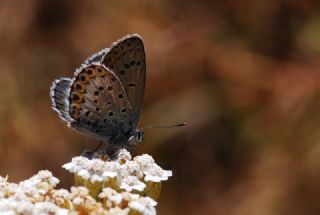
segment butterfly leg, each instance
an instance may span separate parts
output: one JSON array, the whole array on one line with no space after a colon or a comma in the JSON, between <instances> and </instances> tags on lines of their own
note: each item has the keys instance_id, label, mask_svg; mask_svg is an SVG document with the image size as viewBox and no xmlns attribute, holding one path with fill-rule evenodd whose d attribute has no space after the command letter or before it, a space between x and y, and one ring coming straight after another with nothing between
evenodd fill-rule
<instances>
[{"instance_id":1,"label":"butterfly leg","mask_svg":"<svg viewBox=\"0 0 320 215\"><path fill-rule=\"evenodd\" d=\"M92 150L85 150L81 155L89 159L91 159L95 158L94 154L102 147L103 143L102 140L97 147Z\"/></svg>"},{"instance_id":2,"label":"butterfly leg","mask_svg":"<svg viewBox=\"0 0 320 215\"><path fill-rule=\"evenodd\" d=\"M89 159L94 159L96 158L104 160L113 160L117 159L119 151L122 148L117 145L113 144L105 143L101 141L99 145L93 150L85 150L81 155Z\"/></svg>"}]
</instances>

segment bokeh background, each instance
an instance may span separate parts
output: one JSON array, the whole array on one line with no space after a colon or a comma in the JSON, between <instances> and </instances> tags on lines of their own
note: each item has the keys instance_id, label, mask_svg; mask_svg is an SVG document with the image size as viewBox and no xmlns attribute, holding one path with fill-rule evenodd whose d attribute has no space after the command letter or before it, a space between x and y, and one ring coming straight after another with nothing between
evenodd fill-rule
<instances>
[{"instance_id":1,"label":"bokeh background","mask_svg":"<svg viewBox=\"0 0 320 215\"><path fill-rule=\"evenodd\" d=\"M63 76L72 76L75 69L89 56L129 33L139 33L144 39L147 61L147 83L140 125L188 123L187 127L171 129L156 129L146 131L145 142L135 150L133 154L150 153L162 167L173 170L174 175L164 186L158 210L159 214L209 214L224 215L277 214L282 215L319 214L320 208L320 3L316 0L209 1L167 0L142 1L138 0L122 1L81 0L75 1L53 0L2 0L0 7L0 176L9 175L9 181L17 182L27 178L42 169L48 169L61 180L60 186L66 188L72 185L73 177L60 167L85 149L96 147L98 141L75 132L68 128L50 108L49 87L54 79Z\"/></svg>"}]
</instances>

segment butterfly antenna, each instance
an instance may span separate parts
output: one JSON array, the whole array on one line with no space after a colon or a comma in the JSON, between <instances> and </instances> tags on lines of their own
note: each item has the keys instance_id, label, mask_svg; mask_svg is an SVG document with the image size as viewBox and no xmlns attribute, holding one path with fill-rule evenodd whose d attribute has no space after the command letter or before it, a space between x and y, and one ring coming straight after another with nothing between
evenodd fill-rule
<instances>
[{"instance_id":1,"label":"butterfly antenna","mask_svg":"<svg viewBox=\"0 0 320 215\"><path fill-rule=\"evenodd\" d=\"M179 123L181 124L169 125L156 125L146 126L140 129L142 130L146 129L150 129L151 127L151 129L156 128L168 128L181 127L187 125L187 123Z\"/></svg>"}]
</instances>

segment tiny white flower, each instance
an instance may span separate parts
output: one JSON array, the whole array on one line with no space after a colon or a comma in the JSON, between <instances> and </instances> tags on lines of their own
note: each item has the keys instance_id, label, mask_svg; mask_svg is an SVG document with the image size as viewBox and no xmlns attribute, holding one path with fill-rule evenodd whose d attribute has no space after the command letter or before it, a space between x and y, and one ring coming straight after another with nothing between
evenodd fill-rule
<instances>
[{"instance_id":1,"label":"tiny white flower","mask_svg":"<svg viewBox=\"0 0 320 215\"><path fill-rule=\"evenodd\" d=\"M100 194L99 193L99 198L104 198L109 200L113 202L117 205L121 204L122 198L121 194L114 190L115 189L109 188L104 188Z\"/></svg>"},{"instance_id":2,"label":"tiny white flower","mask_svg":"<svg viewBox=\"0 0 320 215\"><path fill-rule=\"evenodd\" d=\"M128 208L123 209L116 207L117 208L112 208L108 211L108 215L128 215L130 211L130 209Z\"/></svg>"},{"instance_id":3,"label":"tiny white flower","mask_svg":"<svg viewBox=\"0 0 320 215\"><path fill-rule=\"evenodd\" d=\"M50 214L61 215L66 215L68 214L68 210L67 209L63 209L50 202L39 202L35 203L32 214L46 215Z\"/></svg>"},{"instance_id":4,"label":"tiny white flower","mask_svg":"<svg viewBox=\"0 0 320 215\"><path fill-rule=\"evenodd\" d=\"M118 155L118 161L125 160L123 161L128 161L132 159L132 155L131 157L130 151L129 153L126 149L121 149Z\"/></svg>"},{"instance_id":5,"label":"tiny white flower","mask_svg":"<svg viewBox=\"0 0 320 215\"><path fill-rule=\"evenodd\" d=\"M141 167L143 169L149 166L154 164L155 163L153 158L152 157L152 156L146 154L142 154L144 155L136 156L134 159L134 161L138 163Z\"/></svg>"},{"instance_id":6,"label":"tiny white flower","mask_svg":"<svg viewBox=\"0 0 320 215\"><path fill-rule=\"evenodd\" d=\"M98 182L104 181L102 180L104 179L100 176L96 174L93 174L90 179L91 183Z\"/></svg>"},{"instance_id":7,"label":"tiny white flower","mask_svg":"<svg viewBox=\"0 0 320 215\"><path fill-rule=\"evenodd\" d=\"M75 164L71 162L64 164L62 167L67 170L71 172L74 168L75 166Z\"/></svg>"},{"instance_id":8,"label":"tiny white flower","mask_svg":"<svg viewBox=\"0 0 320 215\"><path fill-rule=\"evenodd\" d=\"M86 180L90 178L90 174L88 170L84 169L81 169L80 171L76 173L76 174Z\"/></svg>"},{"instance_id":9,"label":"tiny white flower","mask_svg":"<svg viewBox=\"0 0 320 215\"><path fill-rule=\"evenodd\" d=\"M144 179L145 179L145 181L159 182L168 180L169 179L167 178L172 176L172 171L167 170L163 170L156 167L152 168L148 169L150 170L145 171L145 175L146 175Z\"/></svg>"},{"instance_id":10,"label":"tiny white flower","mask_svg":"<svg viewBox=\"0 0 320 215\"><path fill-rule=\"evenodd\" d=\"M79 187L71 187L71 194L77 196L77 195L80 196L86 196L90 193L89 192L87 188L82 186L77 186Z\"/></svg>"},{"instance_id":11,"label":"tiny white flower","mask_svg":"<svg viewBox=\"0 0 320 215\"><path fill-rule=\"evenodd\" d=\"M136 177L134 176L128 176L123 178L122 177L120 188L125 190L129 192L133 191L131 190L143 191L145 188L147 186Z\"/></svg>"},{"instance_id":12,"label":"tiny white flower","mask_svg":"<svg viewBox=\"0 0 320 215\"><path fill-rule=\"evenodd\" d=\"M59 183L59 181L55 176L54 178L52 174L50 171L46 170L41 170L43 171L40 171L35 175L28 179L19 183L19 186L26 188L31 188L40 186L42 187L46 187L50 184L53 188L54 187Z\"/></svg>"},{"instance_id":13,"label":"tiny white flower","mask_svg":"<svg viewBox=\"0 0 320 215\"><path fill-rule=\"evenodd\" d=\"M145 155L138 156L134 158L134 160L140 167L144 175L145 175L144 180L147 181L159 182L167 180L169 179L167 178L172 176L172 171L166 170L164 170L154 162L153 158L149 155L143 154Z\"/></svg>"},{"instance_id":14,"label":"tiny white flower","mask_svg":"<svg viewBox=\"0 0 320 215\"><path fill-rule=\"evenodd\" d=\"M77 156L79 157L74 157L71 162L63 165L62 167L66 169L67 170L72 173L76 173L82 169L84 165L85 166L88 162L89 160L90 162L90 160L82 156Z\"/></svg>"},{"instance_id":15,"label":"tiny white flower","mask_svg":"<svg viewBox=\"0 0 320 215\"><path fill-rule=\"evenodd\" d=\"M62 189L58 189L60 190L55 190L52 196L53 200L59 205L64 203L65 201L70 199L70 194L68 190Z\"/></svg>"},{"instance_id":16,"label":"tiny white flower","mask_svg":"<svg viewBox=\"0 0 320 215\"><path fill-rule=\"evenodd\" d=\"M41 170L43 171L39 171L39 172L36 176L43 181L48 182L51 186L55 187L59 182L59 179L55 177L53 177L52 173L50 171L46 170Z\"/></svg>"},{"instance_id":17,"label":"tiny white flower","mask_svg":"<svg viewBox=\"0 0 320 215\"><path fill-rule=\"evenodd\" d=\"M97 159L91 159L93 160L89 160L87 164L84 166L82 167L85 168L89 171L91 175L95 174L100 175L102 174L104 166L104 161Z\"/></svg>"},{"instance_id":18,"label":"tiny white flower","mask_svg":"<svg viewBox=\"0 0 320 215\"><path fill-rule=\"evenodd\" d=\"M113 161L108 161L110 162L105 162L103 176L105 177L109 177L113 178L119 175L121 169L121 165L117 162Z\"/></svg>"},{"instance_id":19,"label":"tiny white flower","mask_svg":"<svg viewBox=\"0 0 320 215\"><path fill-rule=\"evenodd\" d=\"M140 168L140 167L136 162L132 161L127 161L126 163L121 166L121 173L122 177L129 176L136 176L137 178L141 178L143 177L143 173Z\"/></svg>"},{"instance_id":20,"label":"tiny white flower","mask_svg":"<svg viewBox=\"0 0 320 215\"><path fill-rule=\"evenodd\" d=\"M15 212L11 210L9 210L1 212L1 215L16 215L16 212Z\"/></svg>"},{"instance_id":21,"label":"tiny white flower","mask_svg":"<svg viewBox=\"0 0 320 215\"><path fill-rule=\"evenodd\" d=\"M102 176L104 179L113 178L117 176L119 174L116 172L104 171L102 175Z\"/></svg>"},{"instance_id":22,"label":"tiny white flower","mask_svg":"<svg viewBox=\"0 0 320 215\"><path fill-rule=\"evenodd\" d=\"M156 207L157 203L154 200L148 197L139 197L141 198L136 198L130 201L128 205L129 205L129 207L139 212L144 215L156 215L155 205Z\"/></svg>"},{"instance_id":23,"label":"tiny white flower","mask_svg":"<svg viewBox=\"0 0 320 215\"><path fill-rule=\"evenodd\" d=\"M76 197L72 200L73 204L78 205L82 204L84 201L84 199L80 197Z\"/></svg>"}]
</instances>

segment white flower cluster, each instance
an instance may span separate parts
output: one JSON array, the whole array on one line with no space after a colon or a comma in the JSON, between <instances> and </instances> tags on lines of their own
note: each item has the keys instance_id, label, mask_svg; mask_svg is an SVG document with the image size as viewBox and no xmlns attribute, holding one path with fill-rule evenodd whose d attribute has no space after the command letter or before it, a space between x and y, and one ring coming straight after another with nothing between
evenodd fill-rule
<instances>
[{"instance_id":1,"label":"white flower cluster","mask_svg":"<svg viewBox=\"0 0 320 215\"><path fill-rule=\"evenodd\" d=\"M152 199L148 197L141 197L140 195L127 192L125 192L119 193L114 190L110 188L103 188L102 192L99 194L99 198L107 200L105 202L105 203L110 206L115 205L120 208L122 204L127 204L130 209L134 211L136 211L142 214L151 215L156 214L155 206L157 205L157 202Z\"/></svg>"},{"instance_id":2,"label":"white flower cluster","mask_svg":"<svg viewBox=\"0 0 320 215\"><path fill-rule=\"evenodd\" d=\"M53 201L50 201L54 192L54 188L59 181L57 178L53 177L51 172L47 171L40 171L38 174L18 184L12 183L7 182L7 178L0 177L0 214L12 215L17 214L24 214L28 215L35 214L52 214L63 215L68 214L68 210L60 207L56 205Z\"/></svg>"},{"instance_id":3,"label":"white flower cluster","mask_svg":"<svg viewBox=\"0 0 320 215\"><path fill-rule=\"evenodd\" d=\"M133 212L137 212L134 214L152 215L156 214L155 206L158 204L155 201L148 197L141 197L140 195L127 192L122 192L120 193L110 188L104 188L99 195L99 202L89 195L89 190L85 187L71 187L71 191L63 189L54 189L54 188L58 182L57 178L53 177L51 172L47 171L40 171L38 174L18 184L7 182L7 178L0 177L0 214L10 215L19 214L29 215L42 214L42 215L49 214L62 215L83 213L86 214L111 214L126 215Z\"/></svg>"},{"instance_id":4,"label":"white flower cluster","mask_svg":"<svg viewBox=\"0 0 320 215\"><path fill-rule=\"evenodd\" d=\"M132 159L130 153L123 148L119 154L118 160L112 161L103 161L99 159L94 159L90 160L86 158L81 156L73 158L71 162L62 166L70 172L80 177L84 180L88 180L92 183L99 182L107 182L111 180L115 179L120 189L126 191L130 192L134 190L137 191L143 191L147 188L146 182L152 182L159 183L168 180L168 177L172 176L172 171L164 170L156 164L151 156L146 154L136 157Z\"/></svg>"},{"instance_id":5,"label":"white flower cluster","mask_svg":"<svg viewBox=\"0 0 320 215\"><path fill-rule=\"evenodd\" d=\"M8 182L7 178L0 177L0 214L7 215L21 214L26 215L33 215L37 214L44 215L48 214L53 215L79 214L116 215L155 215L157 202L152 197L159 195L161 188L161 181L167 180L172 175L171 171L167 171L162 169L156 164L151 156L147 155L138 156L132 159L130 153L125 150L121 150L117 161L104 161L97 159L90 160L83 157L77 157L63 167L76 175L76 179L81 178L81 183L76 187L71 187L70 191L63 189L54 189L59 182L57 178L53 177L52 173L46 170L41 171L29 179L21 182L18 184Z\"/></svg>"}]
</instances>

